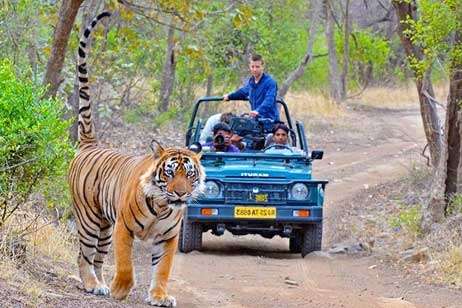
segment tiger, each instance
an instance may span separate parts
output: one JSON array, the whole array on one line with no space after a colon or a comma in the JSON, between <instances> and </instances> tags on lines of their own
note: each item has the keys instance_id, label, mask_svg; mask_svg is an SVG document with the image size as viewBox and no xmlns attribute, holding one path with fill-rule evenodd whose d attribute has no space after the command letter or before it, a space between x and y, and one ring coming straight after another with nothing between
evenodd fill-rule
<instances>
[{"instance_id":1,"label":"tiger","mask_svg":"<svg viewBox=\"0 0 462 308\"><path fill-rule=\"evenodd\" d=\"M92 120L87 61L88 44L91 33L100 20L110 16L110 12L103 12L93 19L80 38L78 50L78 74L79 96L78 129L78 150L70 165L68 179L79 241L78 269L85 291L97 295L110 296L119 300L126 298L135 284L132 254L135 238L142 240L152 240L152 278L146 302L154 306L176 307L176 299L167 293L167 285L178 243L179 232L187 201L196 198L203 190L205 177L199 154L183 148L164 147L156 141L151 154L137 156L124 154L98 145L94 124ZM112 241L115 261L115 272L109 289L103 276L103 267L104 259L110 248Z\"/></svg>"}]
</instances>

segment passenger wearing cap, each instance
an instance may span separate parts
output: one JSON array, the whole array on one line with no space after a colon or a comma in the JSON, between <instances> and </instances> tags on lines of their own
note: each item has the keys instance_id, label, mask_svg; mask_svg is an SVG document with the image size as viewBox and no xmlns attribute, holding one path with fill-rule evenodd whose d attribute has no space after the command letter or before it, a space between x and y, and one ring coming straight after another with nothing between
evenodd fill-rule
<instances>
[{"instance_id":1,"label":"passenger wearing cap","mask_svg":"<svg viewBox=\"0 0 462 308\"><path fill-rule=\"evenodd\" d=\"M209 147L211 151L216 152L240 153L240 149L231 143L232 131L230 127L225 123L217 123L213 128L213 140L204 144L204 147Z\"/></svg>"}]
</instances>

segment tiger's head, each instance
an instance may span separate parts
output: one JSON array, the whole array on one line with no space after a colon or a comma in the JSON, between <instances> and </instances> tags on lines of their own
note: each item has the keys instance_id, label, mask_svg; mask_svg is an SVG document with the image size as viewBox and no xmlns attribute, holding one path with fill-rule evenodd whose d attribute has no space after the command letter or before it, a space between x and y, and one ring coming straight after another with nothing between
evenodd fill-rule
<instances>
[{"instance_id":1,"label":"tiger's head","mask_svg":"<svg viewBox=\"0 0 462 308\"><path fill-rule=\"evenodd\" d=\"M181 205L190 199L195 199L203 191L204 185L205 173L200 161L200 156L190 150L179 148L169 148L165 149L159 145L157 148L155 156L157 158L152 169L142 176L143 190L146 197L152 198L161 203L166 203L172 205Z\"/></svg>"}]
</instances>

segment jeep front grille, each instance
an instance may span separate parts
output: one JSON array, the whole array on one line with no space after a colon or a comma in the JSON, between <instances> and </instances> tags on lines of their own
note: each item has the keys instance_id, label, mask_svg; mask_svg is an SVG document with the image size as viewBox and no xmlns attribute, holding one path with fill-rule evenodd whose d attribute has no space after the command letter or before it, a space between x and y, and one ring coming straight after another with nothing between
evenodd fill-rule
<instances>
[{"instance_id":1,"label":"jeep front grille","mask_svg":"<svg viewBox=\"0 0 462 308\"><path fill-rule=\"evenodd\" d=\"M287 185L273 184L263 184L241 183L228 183L225 185L224 192L225 202L250 202L255 203L278 202L282 202L288 199Z\"/></svg>"}]
</instances>

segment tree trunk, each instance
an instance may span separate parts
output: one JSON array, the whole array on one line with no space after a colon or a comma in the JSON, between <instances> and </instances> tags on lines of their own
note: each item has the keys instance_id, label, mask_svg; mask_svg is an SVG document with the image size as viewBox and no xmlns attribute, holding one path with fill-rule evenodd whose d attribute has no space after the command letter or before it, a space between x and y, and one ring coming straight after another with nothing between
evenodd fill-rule
<instances>
[{"instance_id":1,"label":"tree trunk","mask_svg":"<svg viewBox=\"0 0 462 308\"><path fill-rule=\"evenodd\" d=\"M328 49L328 54L329 68L328 72L330 89L330 95L332 99L338 103L341 101L341 82L339 76L338 62L335 43L334 36L334 24L333 9L330 5L329 0L325 0L326 24L326 30L325 28L326 41Z\"/></svg>"},{"instance_id":2,"label":"tree trunk","mask_svg":"<svg viewBox=\"0 0 462 308\"><path fill-rule=\"evenodd\" d=\"M344 23L344 37L343 60L343 67L341 77L340 76L341 82L341 100L345 100L347 96L347 84L348 80L349 62L349 52L350 48L349 41L351 29L351 22L349 14L350 0L346 0L345 8Z\"/></svg>"},{"instance_id":3,"label":"tree trunk","mask_svg":"<svg viewBox=\"0 0 462 308\"><path fill-rule=\"evenodd\" d=\"M174 84L175 76L176 63L175 54L175 39L174 35L175 33L175 29L173 26L173 17L170 25L171 25L168 29L167 45L167 49L165 61L163 68L162 78L160 92L160 111L163 112L167 111L169 107L169 100L172 93Z\"/></svg>"},{"instance_id":4,"label":"tree trunk","mask_svg":"<svg viewBox=\"0 0 462 308\"><path fill-rule=\"evenodd\" d=\"M210 96L212 95L213 87L213 74L209 74L207 77L206 90L206 96Z\"/></svg>"},{"instance_id":5,"label":"tree trunk","mask_svg":"<svg viewBox=\"0 0 462 308\"><path fill-rule=\"evenodd\" d=\"M297 68L289 74L287 78L283 83L279 91L279 96L284 97L293 83L303 75L306 67L311 60L312 59L313 47L319 23L319 19L323 2L322 0L312 0L312 6L310 20L310 25L308 31L308 36L307 47L306 52Z\"/></svg>"},{"instance_id":6,"label":"tree trunk","mask_svg":"<svg viewBox=\"0 0 462 308\"><path fill-rule=\"evenodd\" d=\"M416 85L419 98L421 114L427 142L429 146L432 166L435 168L437 167L440 159L442 147L442 137L439 117L436 109L436 105L431 101L431 97L434 97L434 93L429 70L422 74L415 70L413 72L415 77ZM415 0L410 2L401 0L393 0L393 5L395 8L398 18L398 31L401 41L406 53L407 57L421 62L425 58L421 47L414 44L409 36L404 33L409 29L409 24L405 22L408 17L417 20L416 12L417 8Z\"/></svg>"},{"instance_id":7,"label":"tree trunk","mask_svg":"<svg viewBox=\"0 0 462 308\"><path fill-rule=\"evenodd\" d=\"M462 111L461 107L462 101L462 56L453 55L450 71L450 88L448 101L446 121L448 122L448 137L447 141L448 147L447 172L445 196L450 199L454 194L462 192L462 150L461 146L462 134ZM454 50L462 50L462 30L458 30L455 35Z\"/></svg>"},{"instance_id":8,"label":"tree trunk","mask_svg":"<svg viewBox=\"0 0 462 308\"><path fill-rule=\"evenodd\" d=\"M64 63L65 56L69 38L76 16L83 0L63 0L59 12L59 19L55 29L50 58L49 59L46 68L45 76L43 82L44 85L49 86L46 95L48 97L52 97L56 96L57 91L62 81L61 73Z\"/></svg>"}]
</instances>

